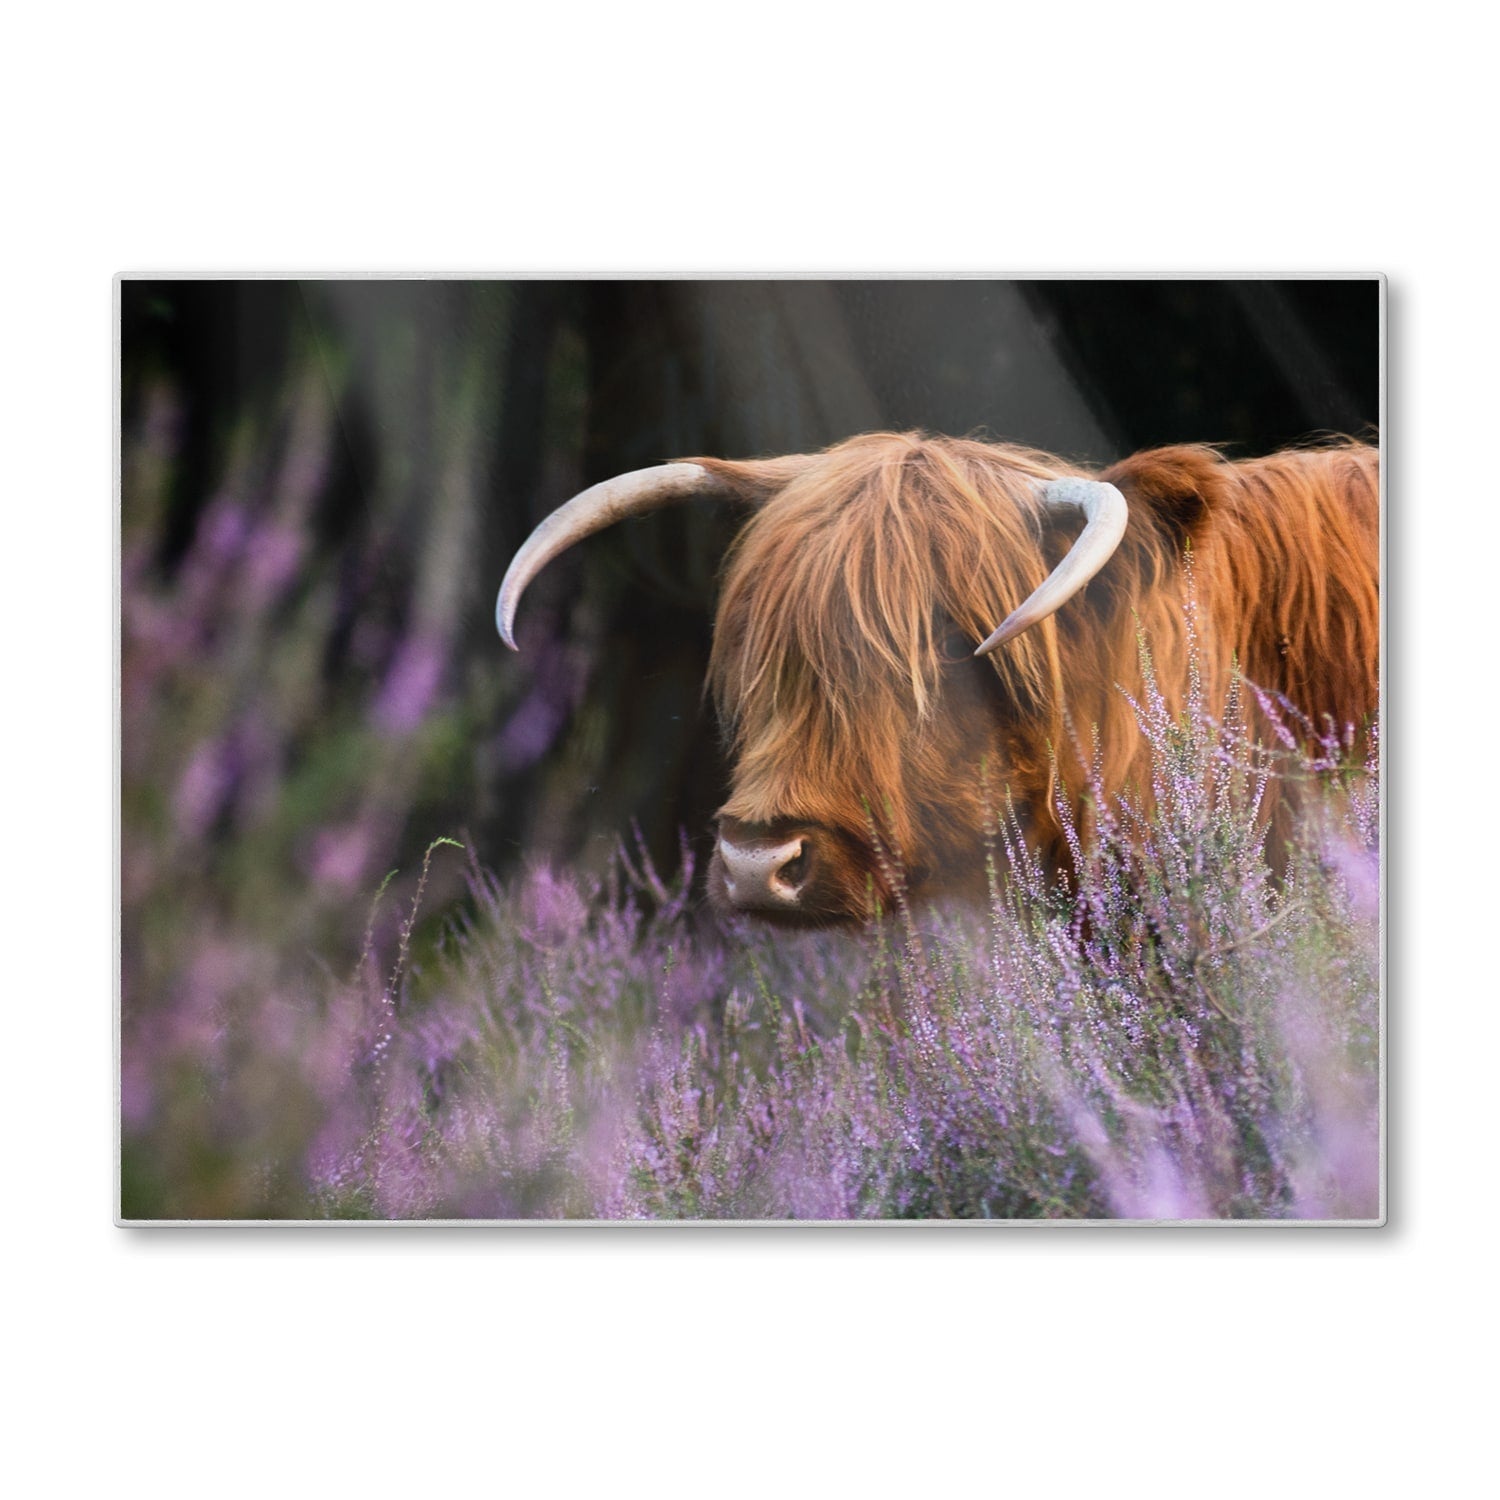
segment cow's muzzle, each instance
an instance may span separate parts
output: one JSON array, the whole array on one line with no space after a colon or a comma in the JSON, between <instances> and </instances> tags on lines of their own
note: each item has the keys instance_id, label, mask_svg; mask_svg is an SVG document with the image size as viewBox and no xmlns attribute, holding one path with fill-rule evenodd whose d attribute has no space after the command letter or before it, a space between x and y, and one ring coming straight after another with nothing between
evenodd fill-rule
<instances>
[{"instance_id":1,"label":"cow's muzzle","mask_svg":"<svg viewBox=\"0 0 1500 1500\"><path fill-rule=\"evenodd\" d=\"M716 851L723 878L723 893L730 905L742 910L793 913L801 907L804 893L812 873L813 856L811 835L803 834L784 839L735 839L720 831Z\"/></svg>"},{"instance_id":2,"label":"cow's muzzle","mask_svg":"<svg viewBox=\"0 0 1500 1500\"><path fill-rule=\"evenodd\" d=\"M873 855L851 835L819 823L788 819L767 823L746 822L721 813L716 846L709 866L707 891L711 904L724 913L743 912L780 927L826 926L867 920L879 911L894 909L888 890L874 869Z\"/></svg>"}]
</instances>

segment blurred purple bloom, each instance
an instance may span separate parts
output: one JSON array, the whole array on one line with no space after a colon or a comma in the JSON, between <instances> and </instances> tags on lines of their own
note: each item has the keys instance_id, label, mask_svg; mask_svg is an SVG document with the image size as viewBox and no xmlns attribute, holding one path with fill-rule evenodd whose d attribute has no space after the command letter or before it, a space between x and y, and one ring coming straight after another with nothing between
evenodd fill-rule
<instances>
[{"instance_id":1,"label":"blurred purple bloom","mask_svg":"<svg viewBox=\"0 0 1500 1500\"><path fill-rule=\"evenodd\" d=\"M230 496L220 496L213 501L200 522L197 540L197 549L200 556L221 564L230 562L239 556L252 534L253 526L246 508Z\"/></svg>"},{"instance_id":2,"label":"blurred purple bloom","mask_svg":"<svg viewBox=\"0 0 1500 1500\"><path fill-rule=\"evenodd\" d=\"M255 529L249 540L245 556L246 578L246 603L253 609L263 609L276 598L295 575L302 561L305 545L302 535L294 529L274 523L267 523Z\"/></svg>"},{"instance_id":3,"label":"blurred purple bloom","mask_svg":"<svg viewBox=\"0 0 1500 1500\"><path fill-rule=\"evenodd\" d=\"M139 1039L133 1039L133 1045L125 1045L122 1041L120 1083L120 1121L123 1129L137 1131L144 1130L151 1121L155 1104L154 1072L159 1061Z\"/></svg>"},{"instance_id":4,"label":"blurred purple bloom","mask_svg":"<svg viewBox=\"0 0 1500 1500\"><path fill-rule=\"evenodd\" d=\"M373 711L373 719L378 728L387 734L398 735L410 733L420 725L432 706L439 688L445 665L445 654L439 642L430 636L418 634L407 638L401 645L389 670Z\"/></svg>"},{"instance_id":5,"label":"blurred purple bloom","mask_svg":"<svg viewBox=\"0 0 1500 1500\"><path fill-rule=\"evenodd\" d=\"M499 760L502 770L511 773L537 763L552 745L567 716L568 707L538 688L530 694L508 721L499 741Z\"/></svg>"},{"instance_id":6,"label":"blurred purple bloom","mask_svg":"<svg viewBox=\"0 0 1500 1500\"><path fill-rule=\"evenodd\" d=\"M352 893L368 878L374 847L374 831L367 820L360 819L337 827L323 829L316 836L309 865L311 877L315 883Z\"/></svg>"},{"instance_id":7,"label":"blurred purple bloom","mask_svg":"<svg viewBox=\"0 0 1500 1500\"><path fill-rule=\"evenodd\" d=\"M540 653L531 688L507 723L498 740L498 766L504 773L513 773L536 763L552 747L571 714L575 711L585 689L587 674L582 654L549 643Z\"/></svg>"},{"instance_id":8,"label":"blurred purple bloom","mask_svg":"<svg viewBox=\"0 0 1500 1500\"><path fill-rule=\"evenodd\" d=\"M201 741L194 751L178 783L173 802L176 825L181 836L188 841L200 841L223 812L234 787L236 772L235 756L230 742L226 738L216 737Z\"/></svg>"},{"instance_id":9,"label":"blurred purple bloom","mask_svg":"<svg viewBox=\"0 0 1500 1500\"><path fill-rule=\"evenodd\" d=\"M1343 877L1354 913L1363 921L1373 924L1378 922L1380 905L1380 866L1378 854L1374 850L1362 847L1346 836L1333 835L1325 843L1325 858Z\"/></svg>"}]
</instances>

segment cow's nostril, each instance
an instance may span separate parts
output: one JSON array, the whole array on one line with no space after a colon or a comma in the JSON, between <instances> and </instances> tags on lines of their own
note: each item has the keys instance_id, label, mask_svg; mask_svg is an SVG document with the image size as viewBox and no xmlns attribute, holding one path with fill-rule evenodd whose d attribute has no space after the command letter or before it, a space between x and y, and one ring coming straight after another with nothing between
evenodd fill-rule
<instances>
[{"instance_id":1,"label":"cow's nostril","mask_svg":"<svg viewBox=\"0 0 1500 1500\"><path fill-rule=\"evenodd\" d=\"M809 854L807 842L803 840L798 853L776 872L780 881L793 889L799 888L803 883L807 875L809 863Z\"/></svg>"}]
</instances>

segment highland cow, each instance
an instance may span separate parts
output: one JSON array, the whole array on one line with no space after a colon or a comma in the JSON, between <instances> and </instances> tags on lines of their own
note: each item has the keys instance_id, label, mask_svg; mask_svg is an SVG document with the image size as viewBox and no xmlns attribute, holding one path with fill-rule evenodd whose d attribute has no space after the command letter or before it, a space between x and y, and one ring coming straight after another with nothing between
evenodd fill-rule
<instances>
[{"instance_id":1,"label":"highland cow","mask_svg":"<svg viewBox=\"0 0 1500 1500\"><path fill-rule=\"evenodd\" d=\"M982 891L998 805L1045 862L1067 865L1062 798L1081 815L1089 784L1149 798L1147 750L1131 699L1141 696L1144 653L1168 706L1182 708L1194 672L1204 701L1221 710L1238 676L1298 707L1310 724L1364 729L1378 708L1379 496L1377 449L1351 440L1232 463L1207 446L1171 446L1141 453L1098 473L1023 447L905 433L867 433L815 454L746 461L699 458L624 475L587 489L544 520L516 555L499 594L496 623L509 646L521 593L551 557L614 521L680 501L718 496L752 509L725 564L709 681L735 762L708 877L714 904L797 925L867 918L908 895Z\"/></svg>"}]
</instances>

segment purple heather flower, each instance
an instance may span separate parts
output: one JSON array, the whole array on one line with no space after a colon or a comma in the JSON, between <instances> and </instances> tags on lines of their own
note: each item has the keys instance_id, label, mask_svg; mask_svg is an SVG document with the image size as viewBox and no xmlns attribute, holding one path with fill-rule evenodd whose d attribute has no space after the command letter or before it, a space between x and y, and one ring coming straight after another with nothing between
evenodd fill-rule
<instances>
[{"instance_id":1,"label":"purple heather flower","mask_svg":"<svg viewBox=\"0 0 1500 1500\"><path fill-rule=\"evenodd\" d=\"M368 877L374 852L374 831L367 820L362 819L319 831L313 845L309 872L314 883L353 893Z\"/></svg>"},{"instance_id":2,"label":"purple heather flower","mask_svg":"<svg viewBox=\"0 0 1500 1500\"><path fill-rule=\"evenodd\" d=\"M199 742L178 782L173 801L173 808L177 827L182 837L194 842L202 839L223 811L234 786L235 768L232 750L228 742L220 737Z\"/></svg>"},{"instance_id":3,"label":"purple heather flower","mask_svg":"<svg viewBox=\"0 0 1500 1500\"><path fill-rule=\"evenodd\" d=\"M211 559L222 564L230 562L238 556L251 536L253 527L249 514L243 505L227 495L221 495L213 501L199 524L196 550L206 559Z\"/></svg>"},{"instance_id":4,"label":"purple heather flower","mask_svg":"<svg viewBox=\"0 0 1500 1500\"><path fill-rule=\"evenodd\" d=\"M419 634L407 638L398 649L373 710L373 719L379 729L390 735L407 735L419 726L431 708L440 686L445 664L445 654L439 642L433 637Z\"/></svg>"},{"instance_id":5,"label":"purple heather flower","mask_svg":"<svg viewBox=\"0 0 1500 1500\"><path fill-rule=\"evenodd\" d=\"M255 529L248 540L245 556L245 578L246 604L253 609L262 609L273 602L295 575L302 561L305 548L304 538L297 530L274 523L268 523Z\"/></svg>"}]
</instances>

